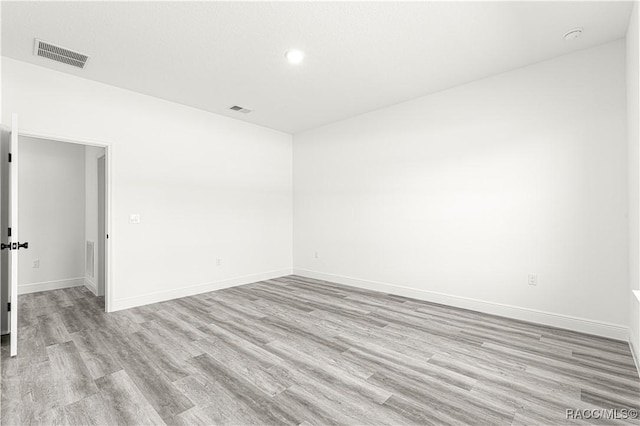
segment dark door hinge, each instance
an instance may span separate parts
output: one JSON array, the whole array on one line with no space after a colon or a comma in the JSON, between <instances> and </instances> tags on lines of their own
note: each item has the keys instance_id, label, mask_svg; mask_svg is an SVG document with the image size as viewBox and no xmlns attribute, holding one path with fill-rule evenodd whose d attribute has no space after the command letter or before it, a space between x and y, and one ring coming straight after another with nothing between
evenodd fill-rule
<instances>
[{"instance_id":1,"label":"dark door hinge","mask_svg":"<svg viewBox=\"0 0 640 426\"><path fill-rule=\"evenodd\" d=\"M8 153L8 162L12 162L12 154L10 153Z\"/></svg>"},{"instance_id":2,"label":"dark door hinge","mask_svg":"<svg viewBox=\"0 0 640 426\"><path fill-rule=\"evenodd\" d=\"M8 236L11 237L12 233L10 226L8 229Z\"/></svg>"},{"instance_id":3,"label":"dark door hinge","mask_svg":"<svg viewBox=\"0 0 640 426\"><path fill-rule=\"evenodd\" d=\"M10 312L11 310L11 302L8 302L7 305L7 311Z\"/></svg>"}]
</instances>

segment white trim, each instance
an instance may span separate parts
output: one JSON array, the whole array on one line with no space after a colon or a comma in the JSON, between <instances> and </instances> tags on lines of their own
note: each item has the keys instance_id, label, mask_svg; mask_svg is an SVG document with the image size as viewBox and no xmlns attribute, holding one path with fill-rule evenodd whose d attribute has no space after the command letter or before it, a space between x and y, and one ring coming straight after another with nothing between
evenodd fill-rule
<instances>
[{"instance_id":1,"label":"white trim","mask_svg":"<svg viewBox=\"0 0 640 426\"><path fill-rule=\"evenodd\" d=\"M97 286L90 278L86 277L85 276L83 284L86 288L90 290L93 294L97 296L98 295L97 290Z\"/></svg>"},{"instance_id":2,"label":"white trim","mask_svg":"<svg viewBox=\"0 0 640 426\"><path fill-rule=\"evenodd\" d=\"M100 147L108 147L112 145L106 142L100 141L90 140L79 138L70 138L56 135L46 134L30 131L26 129L20 129L18 132L19 136L22 136L39 139L46 139L46 140L62 142Z\"/></svg>"},{"instance_id":3,"label":"white trim","mask_svg":"<svg viewBox=\"0 0 640 426\"><path fill-rule=\"evenodd\" d=\"M112 307L112 311L116 311L179 298L195 295L208 292L251 283L291 275L292 269L288 268L280 270L261 273L223 280L199 284L178 289L153 293L116 300L113 301Z\"/></svg>"},{"instance_id":4,"label":"white trim","mask_svg":"<svg viewBox=\"0 0 640 426\"><path fill-rule=\"evenodd\" d=\"M293 268L294 274L306 277L339 283L365 289L383 292L451 306L514 319L551 326L591 334L624 341L629 341L629 330L626 326L532 309L441 293L355 278L309 270Z\"/></svg>"},{"instance_id":5,"label":"white trim","mask_svg":"<svg viewBox=\"0 0 640 426\"><path fill-rule=\"evenodd\" d=\"M636 352L633 344L630 338L629 340L629 344L632 355L634 362L635 366L639 376L640 376L640 364L639 360L636 356Z\"/></svg>"},{"instance_id":6,"label":"white trim","mask_svg":"<svg viewBox=\"0 0 640 426\"><path fill-rule=\"evenodd\" d=\"M633 294L635 295L639 302L640 302L640 290L632 290Z\"/></svg>"},{"instance_id":7,"label":"white trim","mask_svg":"<svg viewBox=\"0 0 640 426\"><path fill-rule=\"evenodd\" d=\"M45 291L61 289L80 286L84 286L84 277L78 277L80 278L75 278L60 280L51 281L21 285L18 286L18 293L19 295Z\"/></svg>"}]
</instances>

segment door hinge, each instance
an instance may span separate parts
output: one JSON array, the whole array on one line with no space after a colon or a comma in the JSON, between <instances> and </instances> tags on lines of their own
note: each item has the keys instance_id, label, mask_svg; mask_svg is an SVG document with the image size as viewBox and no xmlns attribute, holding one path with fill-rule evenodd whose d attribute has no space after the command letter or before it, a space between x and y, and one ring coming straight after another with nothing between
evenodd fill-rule
<instances>
[{"instance_id":1,"label":"door hinge","mask_svg":"<svg viewBox=\"0 0 640 426\"><path fill-rule=\"evenodd\" d=\"M8 162L12 162L12 154L10 153L8 153Z\"/></svg>"},{"instance_id":2,"label":"door hinge","mask_svg":"<svg viewBox=\"0 0 640 426\"><path fill-rule=\"evenodd\" d=\"M7 305L7 311L10 312L11 310L11 302L8 302Z\"/></svg>"},{"instance_id":3,"label":"door hinge","mask_svg":"<svg viewBox=\"0 0 640 426\"><path fill-rule=\"evenodd\" d=\"M8 231L8 237L11 237L12 234L11 229L9 226Z\"/></svg>"}]
</instances>

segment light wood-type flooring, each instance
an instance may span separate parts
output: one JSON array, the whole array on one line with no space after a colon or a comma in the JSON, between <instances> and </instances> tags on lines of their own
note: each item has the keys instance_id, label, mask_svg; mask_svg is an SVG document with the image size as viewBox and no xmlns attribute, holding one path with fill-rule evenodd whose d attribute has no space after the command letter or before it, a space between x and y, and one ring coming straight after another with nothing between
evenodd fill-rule
<instances>
[{"instance_id":1,"label":"light wood-type flooring","mask_svg":"<svg viewBox=\"0 0 640 426\"><path fill-rule=\"evenodd\" d=\"M630 420L565 420L566 409L637 409L640 401L640 384L627 343L295 276L291 276L107 314L103 312L103 301L81 287L25 295L19 297L19 356L10 359L6 342L2 348L1 425L54 424L299 425L471 425L640 424Z\"/></svg>"}]
</instances>

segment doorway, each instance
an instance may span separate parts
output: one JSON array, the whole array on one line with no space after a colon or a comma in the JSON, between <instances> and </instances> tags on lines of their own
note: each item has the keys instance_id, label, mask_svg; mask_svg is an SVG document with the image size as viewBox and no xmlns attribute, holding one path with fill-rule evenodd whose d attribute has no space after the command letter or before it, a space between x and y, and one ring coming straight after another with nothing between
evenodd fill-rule
<instances>
[{"instance_id":1,"label":"doorway","mask_svg":"<svg viewBox=\"0 0 640 426\"><path fill-rule=\"evenodd\" d=\"M108 313L110 302L108 265L109 191L109 145L19 132L16 145L7 143L7 132L3 131L2 156L6 158L7 151L12 151L13 163L19 158L19 166L17 176L17 201L21 243L28 242L28 246L19 250L16 296L56 291L67 294L78 292L95 297L97 306ZM2 300L18 300L12 295L6 259L7 254L3 250L0 295ZM7 196L7 168L4 162L0 183L2 187L3 206L1 224L3 244L10 221L5 208ZM17 324L11 324L11 318L18 317L13 311L10 316L8 303L2 303L0 315L1 330L3 334L17 329ZM14 303L16 309L20 303Z\"/></svg>"}]
</instances>

